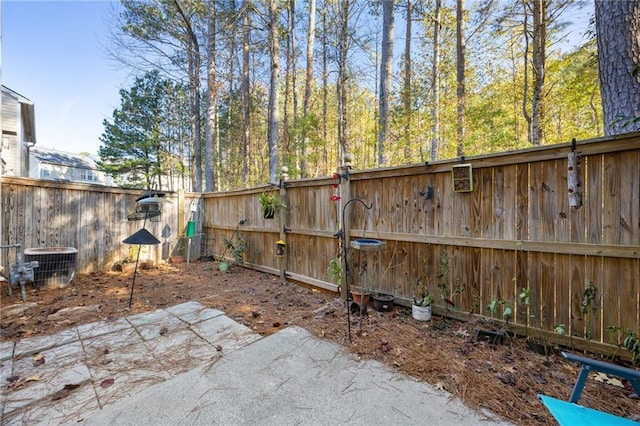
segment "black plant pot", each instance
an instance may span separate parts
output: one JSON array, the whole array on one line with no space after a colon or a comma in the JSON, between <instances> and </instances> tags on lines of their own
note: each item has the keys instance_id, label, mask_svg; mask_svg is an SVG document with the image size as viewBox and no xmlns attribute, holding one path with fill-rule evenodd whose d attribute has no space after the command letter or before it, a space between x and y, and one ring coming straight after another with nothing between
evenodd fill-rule
<instances>
[{"instance_id":1,"label":"black plant pot","mask_svg":"<svg viewBox=\"0 0 640 426\"><path fill-rule=\"evenodd\" d=\"M534 339L530 339L527 343L529 348L531 351L541 355L547 356L551 355L554 351L554 347L552 345Z\"/></svg>"},{"instance_id":2,"label":"black plant pot","mask_svg":"<svg viewBox=\"0 0 640 426\"><path fill-rule=\"evenodd\" d=\"M275 215L275 209L271 208L270 208L263 210L263 217L266 219L273 219Z\"/></svg>"},{"instance_id":3,"label":"black plant pot","mask_svg":"<svg viewBox=\"0 0 640 426\"><path fill-rule=\"evenodd\" d=\"M502 344L504 339L505 335L504 331L481 330L477 330L476 341L485 341L492 345L498 345Z\"/></svg>"},{"instance_id":4,"label":"black plant pot","mask_svg":"<svg viewBox=\"0 0 640 426\"><path fill-rule=\"evenodd\" d=\"M383 312L391 311L393 306L394 300L394 296L392 295L377 293L372 295L374 303L374 307L376 311Z\"/></svg>"}]
</instances>

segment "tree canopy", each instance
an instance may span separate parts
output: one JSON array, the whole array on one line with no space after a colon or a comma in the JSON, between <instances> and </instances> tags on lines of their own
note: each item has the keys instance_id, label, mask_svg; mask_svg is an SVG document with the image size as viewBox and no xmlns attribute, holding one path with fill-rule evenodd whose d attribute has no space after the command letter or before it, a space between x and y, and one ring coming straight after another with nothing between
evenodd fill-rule
<instances>
[{"instance_id":1,"label":"tree canopy","mask_svg":"<svg viewBox=\"0 0 640 426\"><path fill-rule=\"evenodd\" d=\"M117 17L112 50L120 61L145 72L130 89L121 91L122 105L106 123L100 151L103 167L112 174L127 173L131 184L153 187L182 184L196 191L205 175L208 189L221 190L273 182L281 166L288 166L290 178L329 175L340 164L343 152L352 153L356 168L399 165L522 148L537 144L551 144L602 136L604 116L600 92L603 47L597 46L593 19L585 37L577 38L569 17L580 11L593 15L593 3L576 0L532 0L500 2L466 2L459 0L382 0L359 1L351 0L210 0L123 0ZM631 53L640 51L637 25L622 30L631 35ZM393 5L396 32L381 33L383 18L388 20ZM638 13L638 0L625 2L629 13ZM636 69L632 84L639 85L636 59ZM174 177L161 182L163 173Z\"/></svg>"}]
</instances>

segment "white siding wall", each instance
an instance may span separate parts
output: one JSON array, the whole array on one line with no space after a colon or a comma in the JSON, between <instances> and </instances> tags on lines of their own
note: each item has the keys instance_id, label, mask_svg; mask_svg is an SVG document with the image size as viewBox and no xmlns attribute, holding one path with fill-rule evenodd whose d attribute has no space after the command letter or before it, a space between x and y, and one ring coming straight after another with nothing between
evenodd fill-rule
<instances>
[{"instance_id":1,"label":"white siding wall","mask_svg":"<svg viewBox=\"0 0 640 426\"><path fill-rule=\"evenodd\" d=\"M18 101L3 90L2 93L1 111L2 117L1 121L2 125L2 158L6 164L4 173L11 176L20 176L22 172L19 151L22 146L18 143L20 130L18 124L18 116L19 106Z\"/></svg>"}]
</instances>

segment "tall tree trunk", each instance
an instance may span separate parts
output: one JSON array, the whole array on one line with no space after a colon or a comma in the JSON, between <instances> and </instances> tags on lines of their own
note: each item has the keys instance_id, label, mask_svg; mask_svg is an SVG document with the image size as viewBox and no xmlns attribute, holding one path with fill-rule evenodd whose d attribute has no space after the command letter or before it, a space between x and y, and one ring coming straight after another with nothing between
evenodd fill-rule
<instances>
[{"instance_id":1,"label":"tall tree trunk","mask_svg":"<svg viewBox=\"0 0 640 426\"><path fill-rule=\"evenodd\" d=\"M411 134L412 104L412 98L411 94L412 86L412 63L411 54L412 32L412 15L413 9L412 0L407 0L406 21L405 46L404 57L405 61L403 88L402 96L403 100L404 118L404 154L405 162L409 162L411 157L410 151L411 143Z\"/></svg>"},{"instance_id":2,"label":"tall tree trunk","mask_svg":"<svg viewBox=\"0 0 640 426\"><path fill-rule=\"evenodd\" d=\"M198 39L194 31L190 19L185 14L177 0L174 1L175 6L185 25L189 39L188 58L188 67L191 115L191 126L193 153L192 168L195 172L193 179L193 190L196 192L202 192L202 161L201 120L200 105L201 99L200 92L201 86L200 79L201 57Z\"/></svg>"},{"instance_id":3,"label":"tall tree trunk","mask_svg":"<svg viewBox=\"0 0 640 426\"><path fill-rule=\"evenodd\" d=\"M533 0L533 46L532 53L534 77L532 99L532 143L535 147L544 143L544 136L542 127L544 119L544 90L546 67L545 68L546 55L547 0Z\"/></svg>"},{"instance_id":4,"label":"tall tree trunk","mask_svg":"<svg viewBox=\"0 0 640 426\"><path fill-rule=\"evenodd\" d=\"M292 158L295 158L291 144L291 136L292 134L290 122L290 102L292 98L292 74L296 72L292 69L293 63L292 54L293 26L291 26L292 20L291 1L286 0L286 8L288 17L285 44L285 62L284 85L284 99L282 125L282 142L281 147L285 164L289 163Z\"/></svg>"},{"instance_id":5,"label":"tall tree trunk","mask_svg":"<svg viewBox=\"0 0 640 426\"><path fill-rule=\"evenodd\" d=\"M640 131L640 1L621 0L619 1L595 0L595 12L600 80L604 125L604 131L606 135L614 135L627 132Z\"/></svg>"},{"instance_id":6,"label":"tall tree trunk","mask_svg":"<svg viewBox=\"0 0 640 426\"><path fill-rule=\"evenodd\" d=\"M250 19L249 15L252 5L250 0L245 0L243 5L242 18L243 55L242 64L242 82L241 84L243 112L242 117L242 132L243 136L242 149L242 181L247 183L249 176L248 152L250 144L250 52Z\"/></svg>"},{"instance_id":7,"label":"tall tree trunk","mask_svg":"<svg viewBox=\"0 0 640 426\"><path fill-rule=\"evenodd\" d=\"M298 108L297 85L297 51L296 34L295 21L296 13L295 15L296 1L294 0L289 0L289 7L290 11L289 18L290 36L289 34L290 42L290 47L291 77L292 122L295 126L298 121ZM297 149L292 149L292 156L295 156ZM299 139L299 135L296 131L296 138ZM289 128L288 133L290 134L291 130Z\"/></svg>"},{"instance_id":8,"label":"tall tree trunk","mask_svg":"<svg viewBox=\"0 0 640 426\"><path fill-rule=\"evenodd\" d=\"M322 19L322 118L323 156L324 167L328 170L329 166L328 151L328 101L328 44L327 13L327 4L324 0L321 13Z\"/></svg>"},{"instance_id":9,"label":"tall tree trunk","mask_svg":"<svg viewBox=\"0 0 640 426\"><path fill-rule=\"evenodd\" d=\"M307 174L307 164L306 160L308 139L308 116L310 108L311 96L313 80L314 60L313 51L314 53L316 8L316 0L309 0L309 21L307 37L306 60L306 65L305 88L303 103L303 117L305 120L300 146L300 176L304 178Z\"/></svg>"},{"instance_id":10,"label":"tall tree trunk","mask_svg":"<svg viewBox=\"0 0 640 426\"><path fill-rule=\"evenodd\" d=\"M435 0L434 23L433 52L432 81L433 86L432 91L432 118L433 122L432 127L432 137L430 155L431 162L437 160L440 141L440 116L439 93L440 79L439 81L440 44L439 37L440 39L441 13L441 0Z\"/></svg>"},{"instance_id":11,"label":"tall tree trunk","mask_svg":"<svg viewBox=\"0 0 640 426\"><path fill-rule=\"evenodd\" d=\"M389 160L386 150L390 115L389 108L393 58L394 17L394 0L383 0L383 20L380 79L379 109L380 113L379 117L378 152L378 167L387 164Z\"/></svg>"},{"instance_id":12,"label":"tall tree trunk","mask_svg":"<svg viewBox=\"0 0 640 426\"><path fill-rule=\"evenodd\" d=\"M208 90L207 105L207 120L205 130L205 191L211 192L215 189L214 168L215 163L214 146L214 140L218 125L217 118L218 97L216 67L215 59L216 57L216 2L211 0L208 4L208 61L207 86Z\"/></svg>"},{"instance_id":13,"label":"tall tree trunk","mask_svg":"<svg viewBox=\"0 0 640 426\"><path fill-rule=\"evenodd\" d=\"M269 182L275 184L278 182L278 167L279 161L278 141L279 119L279 91L280 69L280 49L278 31L278 27L277 0L269 0L269 41L271 61L269 104L268 110L269 118L268 122L269 126L268 135L269 159Z\"/></svg>"},{"instance_id":14,"label":"tall tree trunk","mask_svg":"<svg viewBox=\"0 0 640 426\"><path fill-rule=\"evenodd\" d=\"M340 32L338 44L338 82L337 86L338 104L338 156L337 161L339 166L344 155L349 152L348 127L347 112L348 112L346 83L348 76L348 64L349 38L348 25L350 10L351 0L341 0L340 27Z\"/></svg>"},{"instance_id":15,"label":"tall tree trunk","mask_svg":"<svg viewBox=\"0 0 640 426\"><path fill-rule=\"evenodd\" d=\"M528 104L529 82L529 40L530 40L528 28L529 13L527 6L527 0L522 0L524 13L523 22L524 51L523 58L523 86L522 109L523 115L527 124L527 138L529 143L533 143L532 126L532 118L527 109Z\"/></svg>"},{"instance_id":16,"label":"tall tree trunk","mask_svg":"<svg viewBox=\"0 0 640 426\"><path fill-rule=\"evenodd\" d=\"M456 47L457 69L457 88L456 92L457 98L457 156L461 157L465 155L465 143L464 139L465 135L466 107L466 50L465 27L465 0L457 0L456 5L456 28L457 40Z\"/></svg>"}]
</instances>

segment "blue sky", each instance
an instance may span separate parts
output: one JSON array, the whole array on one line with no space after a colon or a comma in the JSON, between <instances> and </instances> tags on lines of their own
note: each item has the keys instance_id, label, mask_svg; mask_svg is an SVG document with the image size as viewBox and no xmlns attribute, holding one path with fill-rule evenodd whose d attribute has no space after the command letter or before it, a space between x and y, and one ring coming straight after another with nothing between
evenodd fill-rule
<instances>
[{"instance_id":1,"label":"blue sky","mask_svg":"<svg viewBox=\"0 0 640 426\"><path fill-rule=\"evenodd\" d=\"M102 124L104 118L110 119L113 111L120 103L119 88L129 86L128 73L106 57L104 46L108 45L107 32L110 11L118 3L102 1L42 1L2 0L2 84L14 90L35 103L37 145L72 152L89 152L96 155L100 143L99 138L104 128Z\"/></svg>"}]
</instances>

